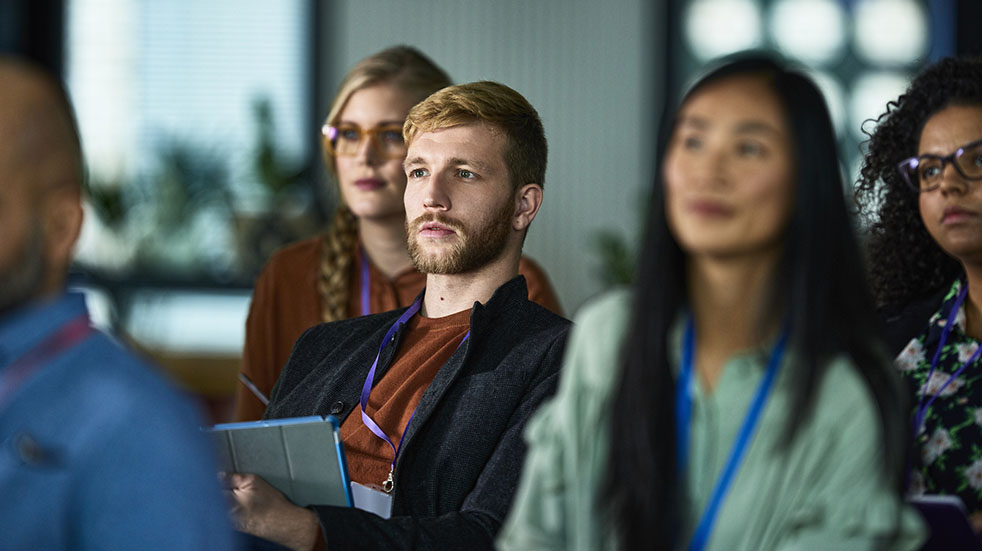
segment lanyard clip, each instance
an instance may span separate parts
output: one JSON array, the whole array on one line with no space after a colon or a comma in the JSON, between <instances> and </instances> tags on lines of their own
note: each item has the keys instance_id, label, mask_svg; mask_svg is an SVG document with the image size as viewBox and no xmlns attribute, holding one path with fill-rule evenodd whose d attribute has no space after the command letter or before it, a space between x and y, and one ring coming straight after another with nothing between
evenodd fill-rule
<instances>
[{"instance_id":1,"label":"lanyard clip","mask_svg":"<svg viewBox=\"0 0 982 551\"><path fill-rule=\"evenodd\" d=\"M386 480L382 486L383 491L387 493L391 493L394 487L393 469L390 469L388 476Z\"/></svg>"}]
</instances>

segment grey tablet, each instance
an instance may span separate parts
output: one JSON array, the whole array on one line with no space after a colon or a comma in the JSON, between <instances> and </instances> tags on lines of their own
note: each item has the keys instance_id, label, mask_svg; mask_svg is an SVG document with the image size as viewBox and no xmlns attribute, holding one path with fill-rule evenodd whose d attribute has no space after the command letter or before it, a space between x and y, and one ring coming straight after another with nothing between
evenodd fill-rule
<instances>
[{"instance_id":1,"label":"grey tablet","mask_svg":"<svg viewBox=\"0 0 982 551\"><path fill-rule=\"evenodd\" d=\"M251 422L220 424L210 428L218 447L219 468L225 472L249 473L258 475L282 492L298 506L321 505L352 506L353 501L343 447L339 433L339 421L333 416L312 416Z\"/></svg>"}]
</instances>

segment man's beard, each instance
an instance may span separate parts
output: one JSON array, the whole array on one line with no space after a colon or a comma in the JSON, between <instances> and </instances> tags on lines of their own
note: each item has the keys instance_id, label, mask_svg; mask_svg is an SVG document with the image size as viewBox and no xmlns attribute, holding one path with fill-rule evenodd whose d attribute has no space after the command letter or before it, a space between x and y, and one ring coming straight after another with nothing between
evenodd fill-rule
<instances>
[{"instance_id":1,"label":"man's beard","mask_svg":"<svg viewBox=\"0 0 982 551\"><path fill-rule=\"evenodd\" d=\"M20 254L9 266L0 267L0 316L4 316L33 298L39 295L43 282L43 277L45 270L44 247L42 229L39 222L34 222L27 240L24 244Z\"/></svg>"},{"instance_id":2,"label":"man's beard","mask_svg":"<svg viewBox=\"0 0 982 551\"><path fill-rule=\"evenodd\" d=\"M434 214L425 214L406 224L409 251L413 264L419 272L430 274L456 274L472 272L482 268L500 257L506 247L511 230L511 218L514 213L514 203L509 199L487 219L480 221L478 227L468 227L460 220L452 217ZM424 222L436 222L454 231L458 239L451 250L441 255L428 255L420 243L419 228Z\"/></svg>"}]
</instances>

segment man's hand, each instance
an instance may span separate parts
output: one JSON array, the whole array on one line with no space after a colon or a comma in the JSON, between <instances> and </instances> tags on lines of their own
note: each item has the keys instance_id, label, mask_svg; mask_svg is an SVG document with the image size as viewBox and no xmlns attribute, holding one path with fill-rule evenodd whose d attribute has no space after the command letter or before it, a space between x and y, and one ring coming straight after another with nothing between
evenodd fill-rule
<instances>
[{"instance_id":1,"label":"man's hand","mask_svg":"<svg viewBox=\"0 0 982 551\"><path fill-rule=\"evenodd\" d=\"M260 477L252 474L230 473L224 476L232 504L231 511L234 523L239 530L258 536L296 550L308 550L313 548L316 543L319 530L319 525L316 515L311 511L293 504L280 492Z\"/></svg>"}]
</instances>

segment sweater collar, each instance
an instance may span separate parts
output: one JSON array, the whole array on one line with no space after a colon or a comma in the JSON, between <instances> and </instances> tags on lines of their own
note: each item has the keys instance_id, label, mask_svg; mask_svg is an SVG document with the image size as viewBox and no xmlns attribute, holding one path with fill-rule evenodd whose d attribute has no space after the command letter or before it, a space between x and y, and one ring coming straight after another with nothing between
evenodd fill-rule
<instances>
[{"instance_id":1,"label":"sweater collar","mask_svg":"<svg viewBox=\"0 0 982 551\"><path fill-rule=\"evenodd\" d=\"M470 324L472 331L475 326L475 322L481 323L506 311L509 304L514 305L514 300L528 299L528 289L524 275L519 274L497 288L490 298L485 304L475 301L471 311ZM416 300L422 300L425 293L425 288L417 295Z\"/></svg>"}]
</instances>

